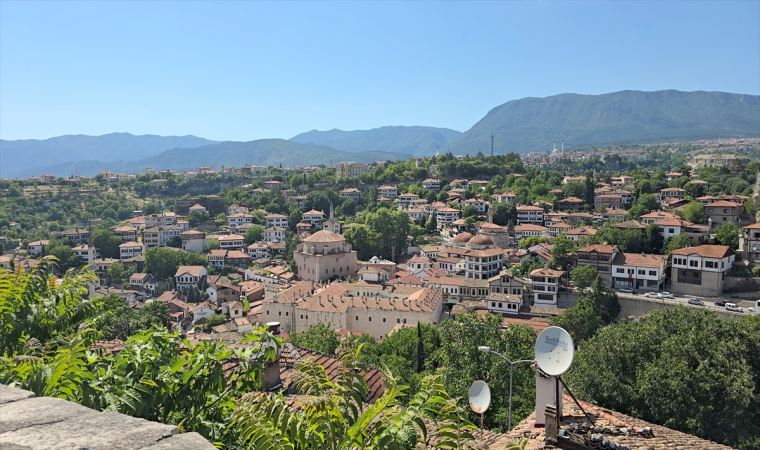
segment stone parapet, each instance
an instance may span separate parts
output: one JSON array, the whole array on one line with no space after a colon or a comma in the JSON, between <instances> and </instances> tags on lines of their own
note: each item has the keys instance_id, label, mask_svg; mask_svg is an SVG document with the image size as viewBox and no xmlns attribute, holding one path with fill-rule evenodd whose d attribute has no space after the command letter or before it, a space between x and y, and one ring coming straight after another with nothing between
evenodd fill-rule
<instances>
[{"instance_id":1,"label":"stone parapet","mask_svg":"<svg viewBox=\"0 0 760 450\"><path fill-rule=\"evenodd\" d=\"M157 450L177 450L184 449L213 450L214 446L197 433L189 433L179 434L176 426L153 422L113 412L99 412L66 400L50 397L37 397L31 392L0 384L0 448L39 450L56 449L92 449L96 448L118 450L136 449Z\"/></svg>"}]
</instances>

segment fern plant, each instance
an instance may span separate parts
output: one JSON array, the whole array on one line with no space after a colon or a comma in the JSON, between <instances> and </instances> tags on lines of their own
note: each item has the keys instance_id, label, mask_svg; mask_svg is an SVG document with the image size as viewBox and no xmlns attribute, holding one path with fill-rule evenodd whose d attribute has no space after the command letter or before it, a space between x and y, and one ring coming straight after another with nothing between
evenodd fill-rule
<instances>
[{"instance_id":1,"label":"fern plant","mask_svg":"<svg viewBox=\"0 0 760 450\"><path fill-rule=\"evenodd\" d=\"M385 391L372 405L367 404L368 386L362 374L367 369L359 360L361 348L350 335L341 341L336 353L340 369L334 382L330 381L322 367L308 360L296 366L298 395L290 399L278 394L254 392L245 395L239 402L233 416L233 425L237 428L242 441L250 448L287 450L310 449L340 450L373 448L390 449L413 449L418 442L427 440L428 431L424 418L439 426L440 448L464 448L473 438L471 431L475 429L453 400L449 399L446 391L435 376L425 378L421 388L405 408L401 407L398 400L404 393L406 386L399 386L391 373L384 371Z\"/></svg>"}]
</instances>

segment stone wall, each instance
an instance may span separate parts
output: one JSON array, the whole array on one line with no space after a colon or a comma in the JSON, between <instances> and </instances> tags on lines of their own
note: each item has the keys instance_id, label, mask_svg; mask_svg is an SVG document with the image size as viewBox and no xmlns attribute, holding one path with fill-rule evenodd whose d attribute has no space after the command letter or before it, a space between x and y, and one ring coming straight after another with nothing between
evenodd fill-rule
<instances>
[{"instance_id":1,"label":"stone wall","mask_svg":"<svg viewBox=\"0 0 760 450\"><path fill-rule=\"evenodd\" d=\"M125 450L129 449L170 450L190 449L207 450L215 450L214 446L197 433L189 433L179 434L176 426L157 423L112 412L99 412L65 400L49 397L36 398L32 392L0 385L0 449L98 449Z\"/></svg>"},{"instance_id":2,"label":"stone wall","mask_svg":"<svg viewBox=\"0 0 760 450\"><path fill-rule=\"evenodd\" d=\"M658 309L669 309L674 308L677 304L660 300L632 298L624 298L619 296L619 299L621 307L621 312L618 318L625 318L631 316L642 316L650 313ZM717 316L724 319L742 317L736 314L727 312L721 309L712 309L716 312Z\"/></svg>"},{"instance_id":3,"label":"stone wall","mask_svg":"<svg viewBox=\"0 0 760 450\"><path fill-rule=\"evenodd\" d=\"M758 298L760 298L760 278L756 277L755 278L745 277L725 277L723 281L723 288L724 292L754 292L758 293Z\"/></svg>"}]
</instances>

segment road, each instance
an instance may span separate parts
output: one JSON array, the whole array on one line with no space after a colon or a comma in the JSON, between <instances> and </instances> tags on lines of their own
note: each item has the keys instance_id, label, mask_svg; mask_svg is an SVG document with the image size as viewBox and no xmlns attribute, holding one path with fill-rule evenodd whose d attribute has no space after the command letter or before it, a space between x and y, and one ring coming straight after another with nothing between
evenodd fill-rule
<instances>
[{"instance_id":1,"label":"road","mask_svg":"<svg viewBox=\"0 0 760 450\"><path fill-rule=\"evenodd\" d=\"M742 313L732 312L727 310L723 307L715 306L712 301L697 297L697 298L705 303L705 306L692 305L687 303L688 298L696 298L692 296L682 297L676 297L672 299L660 299L650 298L643 295L622 293L618 292L619 297L639 300L643 300L655 303L678 305L683 305L695 309L709 309L722 312L734 314L740 316L748 314L747 308L741 308L745 311ZM733 301L733 303L738 303L738 301Z\"/></svg>"}]
</instances>

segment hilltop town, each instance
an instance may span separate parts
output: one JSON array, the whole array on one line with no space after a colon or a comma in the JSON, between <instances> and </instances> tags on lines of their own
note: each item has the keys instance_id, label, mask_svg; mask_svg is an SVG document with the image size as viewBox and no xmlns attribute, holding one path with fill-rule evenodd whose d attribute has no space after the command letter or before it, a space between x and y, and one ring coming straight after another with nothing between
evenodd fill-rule
<instances>
[{"instance_id":1,"label":"hilltop town","mask_svg":"<svg viewBox=\"0 0 760 450\"><path fill-rule=\"evenodd\" d=\"M349 162L307 167L202 167L186 172L147 169L140 174L102 172L92 178L75 175L69 178L39 177L2 181L0 268L31 273L42 264L60 276L71 269L91 274L87 296L124 305L99 327L105 338L96 348L119 353L130 335L155 322L195 342L221 342L243 347L248 334L262 326L285 341L289 352L303 352L298 358L328 357L337 350L339 336L359 337L382 353L383 344L412 334L441 333L457 319L473 315L501 330L529 329L536 333L553 324L565 327L579 343L607 324L629 321L645 323L652 313L673 308L710 311L728 321L759 313L757 293L760 289L760 224L756 223L760 193L760 139L731 140L604 149L566 150L561 147L545 153L462 156L448 154L368 164ZM445 345L438 343L404 363L381 358L369 362L385 366L409 383L405 364L416 364L418 374L435 369ZM287 385L296 362L282 363L265 388ZM367 382L382 394L382 383L368 375ZM520 418L530 414L534 405L522 404ZM493 441L506 442L508 435L492 435ZM427 370L421 354L434 358Z\"/></svg>"}]
</instances>

